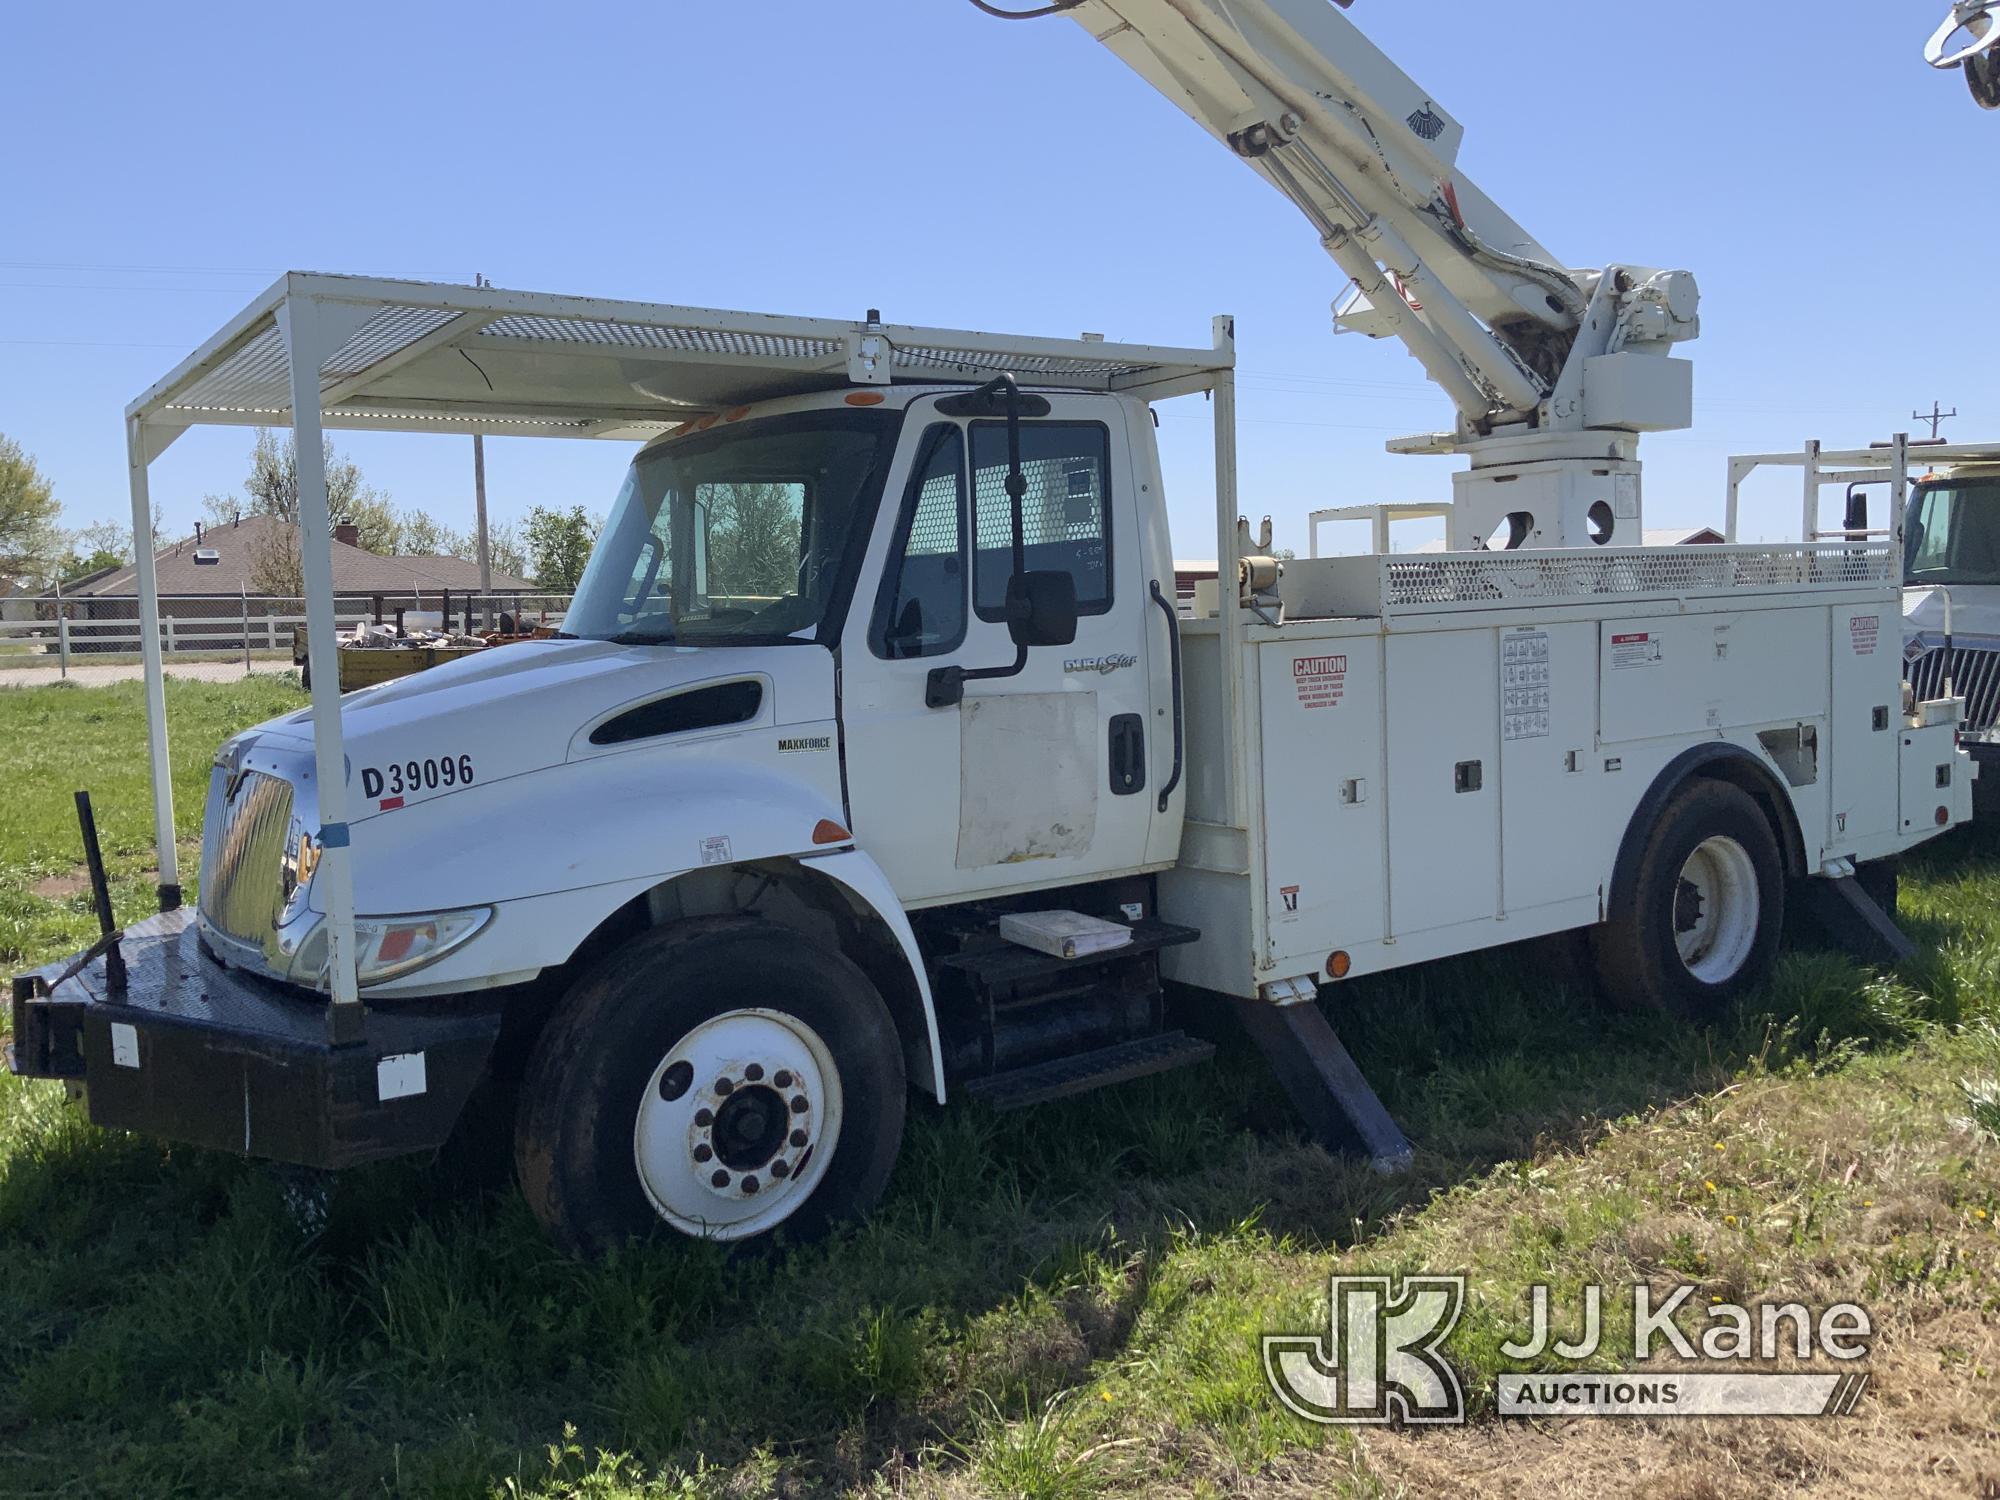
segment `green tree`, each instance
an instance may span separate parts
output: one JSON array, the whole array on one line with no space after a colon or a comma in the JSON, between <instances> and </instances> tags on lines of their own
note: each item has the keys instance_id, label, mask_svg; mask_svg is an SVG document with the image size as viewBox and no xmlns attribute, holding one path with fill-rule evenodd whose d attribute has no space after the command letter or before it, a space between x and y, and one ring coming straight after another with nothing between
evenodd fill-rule
<instances>
[{"instance_id":1,"label":"green tree","mask_svg":"<svg viewBox=\"0 0 2000 1500\"><path fill-rule=\"evenodd\" d=\"M736 482L700 486L700 497L707 510L708 591L711 598L775 598L799 591L800 545L803 486L795 483Z\"/></svg>"},{"instance_id":2,"label":"green tree","mask_svg":"<svg viewBox=\"0 0 2000 1500\"><path fill-rule=\"evenodd\" d=\"M529 510L522 526L522 545L533 579L541 588L558 593L574 593L602 521L589 516L581 506L564 509L535 506Z\"/></svg>"},{"instance_id":3,"label":"green tree","mask_svg":"<svg viewBox=\"0 0 2000 1500\"><path fill-rule=\"evenodd\" d=\"M0 580L36 585L54 574L66 555L66 540L57 523L59 511L51 483L17 442L0 434Z\"/></svg>"},{"instance_id":4,"label":"green tree","mask_svg":"<svg viewBox=\"0 0 2000 1500\"><path fill-rule=\"evenodd\" d=\"M287 524L270 530L251 557L250 582L263 593L294 596L303 593L303 574L298 550L299 486L295 437L288 432L281 438L270 428L258 428L253 447L250 472L243 484L243 497L206 495L204 505L215 524L225 524L239 515L271 516ZM356 463L334 449L330 436L323 435L323 459L330 524L355 524L362 549L386 555L396 551L400 529L398 518L387 498L366 484Z\"/></svg>"}]
</instances>

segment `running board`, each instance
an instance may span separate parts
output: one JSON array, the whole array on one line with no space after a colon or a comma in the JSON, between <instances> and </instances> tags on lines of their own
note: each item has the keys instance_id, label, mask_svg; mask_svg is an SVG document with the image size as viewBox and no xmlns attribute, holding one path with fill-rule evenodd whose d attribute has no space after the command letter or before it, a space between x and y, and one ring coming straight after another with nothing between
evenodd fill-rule
<instances>
[{"instance_id":1,"label":"running board","mask_svg":"<svg viewBox=\"0 0 2000 1500\"><path fill-rule=\"evenodd\" d=\"M963 1093L998 1110L1016 1109L1208 1060L1215 1051L1214 1044L1174 1031L966 1081L960 1087Z\"/></svg>"},{"instance_id":2,"label":"running board","mask_svg":"<svg viewBox=\"0 0 2000 1500\"><path fill-rule=\"evenodd\" d=\"M1376 1171L1386 1175L1407 1170L1413 1164L1414 1150L1346 1050L1317 1003L1309 999L1280 1004L1266 999L1237 999L1238 1016L1317 1142L1332 1152L1360 1151Z\"/></svg>"},{"instance_id":3,"label":"running board","mask_svg":"<svg viewBox=\"0 0 2000 1500\"><path fill-rule=\"evenodd\" d=\"M1895 920L1863 886L1861 879L1851 875L1840 878L1815 878L1804 882L1813 911L1829 936L1842 948L1862 961L1899 964L1913 958L1918 951L1913 941L1897 926Z\"/></svg>"}]
</instances>

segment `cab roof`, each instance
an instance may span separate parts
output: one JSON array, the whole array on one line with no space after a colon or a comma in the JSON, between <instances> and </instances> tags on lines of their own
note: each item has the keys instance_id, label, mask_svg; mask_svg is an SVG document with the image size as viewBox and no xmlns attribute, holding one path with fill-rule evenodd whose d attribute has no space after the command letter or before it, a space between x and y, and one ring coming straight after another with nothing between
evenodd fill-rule
<instances>
[{"instance_id":1,"label":"cab roof","mask_svg":"<svg viewBox=\"0 0 2000 1500\"><path fill-rule=\"evenodd\" d=\"M1231 322L1217 318L1211 348L1182 348L996 334L851 320L807 318L459 285L294 272L281 278L126 410L129 420L170 431L197 424L271 425L290 421L291 401L285 325L289 305L308 299L333 351L319 367L323 426L331 428L646 439L693 419L764 401L858 385L975 383L1007 370L1037 388L1128 392L1156 398L1202 388L1234 364Z\"/></svg>"}]
</instances>

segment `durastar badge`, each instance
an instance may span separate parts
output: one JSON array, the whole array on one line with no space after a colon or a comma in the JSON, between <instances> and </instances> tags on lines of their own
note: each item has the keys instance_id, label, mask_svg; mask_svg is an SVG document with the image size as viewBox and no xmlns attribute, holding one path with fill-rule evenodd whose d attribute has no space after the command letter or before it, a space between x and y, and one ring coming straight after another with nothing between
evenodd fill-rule
<instances>
[{"instance_id":1,"label":"durastar badge","mask_svg":"<svg viewBox=\"0 0 2000 1500\"><path fill-rule=\"evenodd\" d=\"M1127 653L1116 653L1102 656L1067 659L1062 666L1066 673L1092 673L1107 674L1137 665L1137 656Z\"/></svg>"}]
</instances>

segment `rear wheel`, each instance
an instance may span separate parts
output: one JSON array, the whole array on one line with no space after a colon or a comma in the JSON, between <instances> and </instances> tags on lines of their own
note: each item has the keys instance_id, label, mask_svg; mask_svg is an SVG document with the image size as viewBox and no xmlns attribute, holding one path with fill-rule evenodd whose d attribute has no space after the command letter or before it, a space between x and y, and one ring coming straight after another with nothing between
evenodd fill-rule
<instances>
[{"instance_id":1,"label":"rear wheel","mask_svg":"<svg viewBox=\"0 0 2000 1500\"><path fill-rule=\"evenodd\" d=\"M1766 815L1753 798L1732 784L1695 780L1673 798L1649 834L1628 906L1597 930L1594 941L1600 981L1612 998L1623 1005L1695 1019L1711 1018L1733 997L1754 985L1769 971L1783 923L1783 860Z\"/></svg>"},{"instance_id":2,"label":"rear wheel","mask_svg":"<svg viewBox=\"0 0 2000 1500\"><path fill-rule=\"evenodd\" d=\"M782 1229L795 1238L810 1237L872 1205L886 1182L900 1142L906 1097L901 1051L892 1020L873 986L845 957L790 931L745 919L649 932L613 956L574 989L537 1045L525 1082L516 1140L517 1170L524 1194L556 1239L572 1250L591 1254L663 1226L693 1237L742 1242Z\"/></svg>"}]
</instances>

